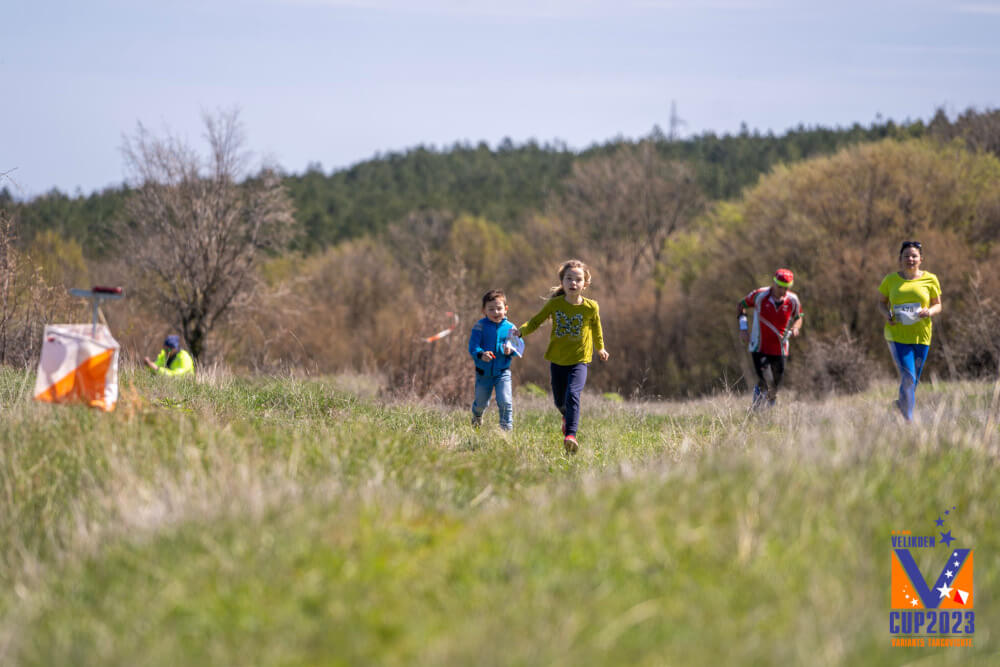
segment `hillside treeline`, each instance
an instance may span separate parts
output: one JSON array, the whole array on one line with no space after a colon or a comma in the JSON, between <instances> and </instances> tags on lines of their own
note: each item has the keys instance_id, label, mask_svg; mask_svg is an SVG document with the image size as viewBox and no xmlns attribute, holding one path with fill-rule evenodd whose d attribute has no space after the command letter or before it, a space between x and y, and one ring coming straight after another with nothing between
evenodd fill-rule
<instances>
[{"instance_id":1,"label":"hillside treeline","mask_svg":"<svg viewBox=\"0 0 1000 667\"><path fill-rule=\"evenodd\" d=\"M559 143L539 144L533 141L519 145L507 140L494 149L485 144L458 144L442 149L421 146L405 151L382 154L346 169L325 173L318 162L301 174L286 174L283 180L291 195L300 227L292 247L311 254L344 240L377 233L415 210L439 210L482 216L505 225L515 223L528 213L542 209L550 194L559 190L575 161L610 154L634 141L616 140L576 153ZM717 200L733 198L775 165L833 152L844 146L883 138L923 136L928 129L921 121L899 125L889 121L847 128L800 127L779 136L744 129L740 134L718 136L712 133L671 141L655 127L648 138L664 158L689 162L706 197ZM55 190L26 202L16 202L8 185L0 189L0 204L15 212L20 222L22 244L29 244L36 235L49 231L80 244L89 258L112 257L121 251L115 231L116 223L126 216L125 203L131 192L126 184L90 194L69 195Z\"/></svg>"},{"instance_id":2,"label":"hillside treeline","mask_svg":"<svg viewBox=\"0 0 1000 667\"><path fill-rule=\"evenodd\" d=\"M503 287L509 295L511 319L521 323L540 308L561 260L574 255L590 263L595 275L589 295L599 301L611 361L595 365L588 387L638 396L687 396L743 385L750 372L735 333L735 302L781 266L793 268L807 318L803 336L794 341L790 382L801 391L857 390L890 367L875 306L880 278L895 268L899 242L910 237L923 241L926 267L942 279L944 311L937 321L927 377L996 377L1000 352L994 333L1000 326L1000 280L993 269L1000 258L1000 162L997 157L1000 112L969 112L952 121L940 113L930 123L842 130L837 139L800 132L818 143L800 154L747 152L725 178L712 184L710 162L683 155L696 141L671 142L656 134L637 142L620 142L573 155L561 148L534 147L534 154L564 161L531 171L535 178L518 181L535 189L522 201L501 187L512 175L483 180L481 199L459 185L480 167L531 153L524 148L455 147L442 153L422 149L356 166L352 180L360 184L356 200L347 185L339 185L359 216L366 205L397 207L383 218L316 238L325 212L345 213L335 197L308 210L300 188L347 178L347 171L325 177L319 169L282 180L296 207L295 235L286 248L259 265L253 289L214 329L205 361L217 360L259 371L295 370L316 373L351 370L382 373L391 391L466 402L472 377L465 347L469 327L480 315L480 295L490 287ZM27 257L59 255L68 259L42 272L51 283L66 279L65 271L137 286L107 317L130 357L151 353L171 325L169 314L149 310L141 277L121 258L89 252L78 236L49 228L23 246ZM529 338L526 358L515 364L515 382L547 384L546 329ZM769 145L779 139L746 133L721 142L729 148ZM430 345L423 338L451 324L452 311L461 321L454 334ZM7 209L23 230L37 201ZM441 165L460 156L466 168L449 176ZM112 215L107 230L112 239L128 223ZM390 202L376 205L376 184ZM765 165L754 175L743 163ZM305 210L317 216L311 232ZM427 173L414 167L419 152Z\"/></svg>"},{"instance_id":3,"label":"hillside treeline","mask_svg":"<svg viewBox=\"0 0 1000 667\"><path fill-rule=\"evenodd\" d=\"M927 371L929 377L996 377L1000 346L993 334L1000 326L1000 278L993 269L1000 255L1000 161L992 155L926 139L865 144L772 171L738 201L715 204L694 199L655 257L652 247L634 244L642 228L618 235L630 222L620 209L629 203L658 205L663 220L672 201L650 190L657 184L637 180L607 209L622 214L614 228L575 214L578 203L566 198L550 202L548 215L535 215L514 232L483 218L432 213L415 214L376 237L342 243L324 254L274 270L277 289L265 312L240 326L244 334L258 326L256 335L246 337L239 355L263 367L291 359L326 370L335 358L364 369L391 369L396 388L460 399L466 398L470 367L464 350L466 330L479 315L478 297L487 287L502 286L509 292L512 319L522 322L539 309L561 258L578 255L594 265L591 295L600 302L611 361L592 370L592 387L630 394L671 396L700 394L740 384L750 372L735 334L735 302L752 288L765 284L776 266L792 267L807 316L805 334L794 342L792 381L801 391L859 390L873 377L891 372L876 306L878 283L895 268L900 241L919 238L925 246L925 267L941 277L945 313L935 322L935 345ZM547 333L528 339L528 358L515 365L520 379L546 385L547 368L541 357ZM614 183L644 160L641 145L599 159ZM460 310L462 325L455 336L431 345L418 341L449 323L445 311ZM590 183L578 165L569 181ZM661 170L672 164L651 158Z\"/></svg>"}]
</instances>

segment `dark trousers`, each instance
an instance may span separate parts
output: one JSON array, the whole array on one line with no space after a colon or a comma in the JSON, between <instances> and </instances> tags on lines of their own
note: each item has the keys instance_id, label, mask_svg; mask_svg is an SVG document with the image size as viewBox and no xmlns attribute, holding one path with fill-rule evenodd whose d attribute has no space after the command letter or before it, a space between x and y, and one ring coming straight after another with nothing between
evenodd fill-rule
<instances>
[{"instance_id":1,"label":"dark trousers","mask_svg":"<svg viewBox=\"0 0 1000 667\"><path fill-rule=\"evenodd\" d=\"M550 369L551 381L554 403L565 418L566 422L565 433L575 435L578 429L580 412L580 396L586 382L588 365L583 363L566 366L550 363Z\"/></svg>"},{"instance_id":2,"label":"dark trousers","mask_svg":"<svg viewBox=\"0 0 1000 667\"><path fill-rule=\"evenodd\" d=\"M785 368L786 358L782 355L769 355L753 352L752 357L754 366L758 379L758 386L762 394L767 394L769 399L775 399Z\"/></svg>"}]
</instances>

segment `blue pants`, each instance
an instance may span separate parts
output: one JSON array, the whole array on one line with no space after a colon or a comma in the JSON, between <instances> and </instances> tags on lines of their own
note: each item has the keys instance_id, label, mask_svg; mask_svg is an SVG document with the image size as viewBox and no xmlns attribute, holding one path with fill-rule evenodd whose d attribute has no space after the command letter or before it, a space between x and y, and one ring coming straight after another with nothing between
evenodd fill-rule
<instances>
[{"instance_id":1,"label":"blue pants","mask_svg":"<svg viewBox=\"0 0 1000 667\"><path fill-rule=\"evenodd\" d=\"M904 418L908 421L912 420L915 403L915 393L929 349L929 345L900 343L892 341L887 341L894 361L900 374L900 381L898 407Z\"/></svg>"},{"instance_id":2,"label":"blue pants","mask_svg":"<svg viewBox=\"0 0 1000 667\"><path fill-rule=\"evenodd\" d=\"M551 383L554 402L556 406L565 418L565 435L576 435L579 426L580 406L580 396L585 385L588 371L588 365L584 363L567 366L550 363L550 369Z\"/></svg>"},{"instance_id":3,"label":"blue pants","mask_svg":"<svg viewBox=\"0 0 1000 667\"><path fill-rule=\"evenodd\" d=\"M489 405L491 396L495 389L496 397L499 413L499 423L502 430L512 430L513 424L512 389L511 373L509 368L503 371L498 375L492 377L485 375L481 375L477 372L475 384L475 396L471 411L475 417L480 418Z\"/></svg>"}]
</instances>

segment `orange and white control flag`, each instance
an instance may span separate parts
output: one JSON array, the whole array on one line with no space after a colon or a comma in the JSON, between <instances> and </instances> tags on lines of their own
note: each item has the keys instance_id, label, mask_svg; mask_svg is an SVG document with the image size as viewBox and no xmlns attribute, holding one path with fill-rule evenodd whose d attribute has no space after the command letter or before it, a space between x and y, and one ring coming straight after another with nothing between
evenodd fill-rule
<instances>
[{"instance_id":1,"label":"orange and white control flag","mask_svg":"<svg viewBox=\"0 0 1000 667\"><path fill-rule=\"evenodd\" d=\"M451 334L459 324L459 317L457 312L448 311L444 314L448 317L454 317L453 322L450 327L423 339L426 343L431 343L441 339Z\"/></svg>"},{"instance_id":2,"label":"orange and white control flag","mask_svg":"<svg viewBox=\"0 0 1000 667\"><path fill-rule=\"evenodd\" d=\"M113 410L118 400L118 384L117 379L119 352L120 347L106 326L98 325L95 330L91 324L62 324L46 326L34 394L35 400L54 403L82 403L108 411Z\"/></svg>"}]
</instances>

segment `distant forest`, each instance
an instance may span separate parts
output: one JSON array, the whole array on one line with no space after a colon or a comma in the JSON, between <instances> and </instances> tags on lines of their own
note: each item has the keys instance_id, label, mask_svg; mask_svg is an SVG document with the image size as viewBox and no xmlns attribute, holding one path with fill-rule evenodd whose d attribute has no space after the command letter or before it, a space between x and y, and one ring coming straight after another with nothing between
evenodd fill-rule
<instances>
[{"instance_id":1,"label":"distant forest","mask_svg":"<svg viewBox=\"0 0 1000 667\"><path fill-rule=\"evenodd\" d=\"M456 144L443 150L419 146L405 151L381 154L346 169L325 173L317 163L302 174L286 174L283 179L293 199L299 230L292 247L310 254L343 241L382 231L413 211L434 210L480 216L504 225L517 225L524 214L544 209L545 202L571 172L574 162L612 153L636 141L618 139L575 153L562 144L514 143L507 139L494 150L486 144ZM664 158L683 161L692 166L703 193L711 200L733 199L776 165L833 153L846 146L892 137L901 139L923 137L933 125L952 127L942 112L930 125L920 121L898 125L890 120L865 127L857 124L847 128L799 127L779 136L743 129L739 134L716 136L714 132L672 141L658 127L640 141L653 141ZM0 205L12 208L20 223L20 243L27 246L40 232L53 231L64 239L79 242L88 258L97 259L116 255L116 222L124 216L124 203L130 191L123 185L84 196L73 197L54 189L27 202L16 202L8 188L0 190Z\"/></svg>"}]
</instances>

